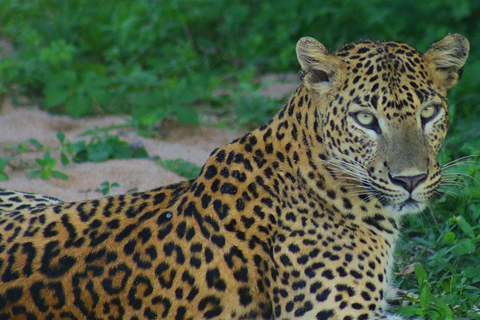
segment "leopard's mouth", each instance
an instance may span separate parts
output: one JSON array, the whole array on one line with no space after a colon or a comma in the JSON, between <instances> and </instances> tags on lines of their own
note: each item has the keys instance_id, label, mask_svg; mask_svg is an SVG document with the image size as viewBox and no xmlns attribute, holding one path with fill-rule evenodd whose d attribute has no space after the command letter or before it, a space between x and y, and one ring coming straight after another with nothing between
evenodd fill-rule
<instances>
[{"instance_id":1,"label":"leopard's mouth","mask_svg":"<svg viewBox=\"0 0 480 320\"><path fill-rule=\"evenodd\" d=\"M406 200L400 203L394 204L388 204L384 207L393 214L400 215L417 213L422 211L426 208L427 204L427 202L422 202L415 200L410 197Z\"/></svg>"}]
</instances>

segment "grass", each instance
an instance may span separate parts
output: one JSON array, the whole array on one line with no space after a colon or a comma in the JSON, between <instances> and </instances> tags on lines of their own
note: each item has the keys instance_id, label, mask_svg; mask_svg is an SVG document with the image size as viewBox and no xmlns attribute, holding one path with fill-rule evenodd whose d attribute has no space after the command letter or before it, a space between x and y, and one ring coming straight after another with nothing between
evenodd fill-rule
<instances>
[{"instance_id":1,"label":"grass","mask_svg":"<svg viewBox=\"0 0 480 320\"><path fill-rule=\"evenodd\" d=\"M405 225L402 236L402 240L397 249L397 255L400 259L398 265L399 271L415 264L415 272L398 272L396 278L401 288L408 290L417 297L409 300L412 305L400 308L399 311L406 316L416 316L421 318L438 319L480 319L480 255L477 249L480 245L480 226L478 222L480 218L480 185L478 181L480 174L480 165L478 161L466 159L466 166L462 166L462 161L454 168L458 177L457 181L451 186L445 187L444 194L441 198L434 202L429 210L420 215L406 217Z\"/></svg>"}]
</instances>

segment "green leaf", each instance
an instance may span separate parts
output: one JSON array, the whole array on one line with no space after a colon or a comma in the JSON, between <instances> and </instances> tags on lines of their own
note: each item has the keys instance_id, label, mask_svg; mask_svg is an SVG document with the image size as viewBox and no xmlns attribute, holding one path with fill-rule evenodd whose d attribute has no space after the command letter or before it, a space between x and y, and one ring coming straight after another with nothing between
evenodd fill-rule
<instances>
[{"instance_id":1,"label":"green leaf","mask_svg":"<svg viewBox=\"0 0 480 320\"><path fill-rule=\"evenodd\" d=\"M44 105L47 109L49 109L65 104L70 94L70 92L64 88L55 87L51 86L47 86L44 91L45 98Z\"/></svg>"},{"instance_id":2,"label":"green leaf","mask_svg":"<svg viewBox=\"0 0 480 320\"><path fill-rule=\"evenodd\" d=\"M49 46L42 49L39 53L39 58L45 62L49 63L55 66L59 66L63 63L71 61L73 57L73 53L75 49L72 45L65 43L67 42L63 39L51 42Z\"/></svg>"},{"instance_id":3,"label":"green leaf","mask_svg":"<svg viewBox=\"0 0 480 320\"><path fill-rule=\"evenodd\" d=\"M11 159L10 157L1 157L0 160L0 180L3 181L8 180L9 178L9 177L4 171L8 165Z\"/></svg>"},{"instance_id":4,"label":"green leaf","mask_svg":"<svg viewBox=\"0 0 480 320\"><path fill-rule=\"evenodd\" d=\"M471 238L474 238L475 236L472 226L468 223L463 216L459 216L458 218L457 216L457 222L461 229L465 234Z\"/></svg>"},{"instance_id":5,"label":"green leaf","mask_svg":"<svg viewBox=\"0 0 480 320\"><path fill-rule=\"evenodd\" d=\"M68 179L68 175L62 172L58 171L51 171L52 176L56 178L63 179Z\"/></svg>"},{"instance_id":6,"label":"green leaf","mask_svg":"<svg viewBox=\"0 0 480 320\"><path fill-rule=\"evenodd\" d=\"M131 157L134 158L147 158L150 156L144 147L137 148L139 147L131 147L131 151L132 153Z\"/></svg>"},{"instance_id":7,"label":"green leaf","mask_svg":"<svg viewBox=\"0 0 480 320\"><path fill-rule=\"evenodd\" d=\"M398 311L402 316L410 318L419 315L419 308L416 306L401 306Z\"/></svg>"},{"instance_id":8,"label":"green leaf","mask_svg":"<svg viewBox=\"0 0 480 320\"><path fill-rule=\"evenodd\" d=\"M4 170L7 166L11 160L11 157L0 157L0 172Z\"/></svg>"},{"instance_id":9,"label":"green leaf","mask_svg":"<svg viewBox=\"0 0 480 320\"><path fill-rule=\"evenodd\" d=\"M426 313L426 317L427 319L438 320L446 320L444 319L438 318L440 317L439 313L435 310L428 310Z\"/></svg>"},{"instance_id":10,"label":"green leaf","mask_svg":"<svg viewBox=\"0 0 480 320\"><path fill-rule=\"evenodd\" d=\"M191 162L178 158L176 159L172 159L162 160L157 163L175 173L188 179L192 179L198 176L201 169L199 166Z\"/></svg>"},{"instance_id":11,"label":"green leaf","mask_svg":"<svg viewBox=\"0 0 480 320\"><path fill-rule=\"evenodd\" d=\"M471 218L471 221L475 221L480 220L480 204L469 204L468 207Z\"/></svg>"},{"instance_id":12,"label":"green leaf","mask_svg":"<svg viewBox=\"0 0 480 320\"><path fill-rule=\"evenodd\" d=\"M62 145L65 141L65 136L64 132L60 131L58 131L56 135L57 139L61 142Z\"/></svg>"},{"instance_id":13,"label":"green leaf","mask_svg":"<svg viewBox=\"0 0 480 320\"><path fill-rule=\"evenodd\" d=\"M91 112L91 101L86 95L81 92L77 92L76 94L66 100L65 107L66 111L72 116L75 117L79 117L87 115Z\"/></svg>"},{"instance_id":14,"label":"green leaf","mask_svg":"<svg viewBox=\"0 0 480 320\"><path fill-rule=\"evenodd\" d=\"M454 233L450 231L451 232L447 232L444 236L444 241L448 244L454 244L456 240L456 236L455 233Z\"/></svg>"},{"instance_id":15,"label":"green leaf","mask_svg":"<svg viewBox=\"0 0 480 320\"><path fill-rule=\"evenodd\" d=\"M75 152L80 152L86 150L87 146L87 142L85 140L81 140L72 144L71 147L74 153Z\"/></svg>"},{"instance_id":16,"label":"green leaf","mask_svg":"<svg viewBox=\"0 0 480 320\"><path fill-rule=\"evenodd\" d=\"M51 175L52 175L52 171L51 170L44 167L40 171L40 177L42 180L46 180L50 179Z\"/></svg>"},{"instance_id":17,"label":"green leaf","mask_svg":"<svg viewBox=\"0 0 480 320\"><path fill-rule=\"evenodd\" d=\"M475 277L480 278L480 266L476 267L472 267L465 270L465 276L467 276L469 278L473 278Z\"/></svg>"},{"instance_id":18,"label":"green leaf","mask_svg":"<svg viewBox=\"0 0 480 320\"><path fill-rule=\"evenodd\" d=\"M62 165L66 166L67 165L71 162L70 161L67 155L63 152L61 152L61 159Z\"/></svg>"},{"instance_id":19,"label":"green leaf","mask_svg":"<svg viewBox=\"0 0 480 320\"><path fill-rule=\"evenodd\" d=\"M47 165L47 161L43 160L45 159L39 158L35 158L35 160L38 165L42 166L42 167Z\"/></svg>"},{"instance_id":20,"label":"green leaf","mask_svg":"<svg viewBox=\"0 0 480 320\"><path fill-rule=\"evenodd\" d=\"M76 163L82 163L88 161L88 153L86 149L82 150L81 150L77 152L76 152L72 158L72 160Z\"/></svg>"},{"instance_id":21,"label":"green leaf","mask_svg":"<svg viewBox=\"0 0 480 320\"><path fill-rule=\"evenodd\" d=\"M117 159L125 159L132 158L132 151L128 144L126 143L122 145L118 145L112 148L112 158Z\"/></svg>"},{"instance_id":22,"label":"green leaf","mask_svg":"<svg viewBox=\"0 0 480 320\"><path fill-rule=\"evenodd\" d=\"M100 188L95 189L96 192L100 192L105 196L109 194L112 188L121 186L116 182L110 183L109 181L105 181L100 184Z\"/></svg>"},{"instance_id":23,"label":"green leaf","mask_svg":"<svg viewBox=\"0 0 480 320\"><path fill-rule=\"evenodd\" d=\"M453 253L457 255L464 255L469 254L475 252L476 245L475 247L475 245L471 239L463 239L459 240L453 250Z\"/></svg>"},{"instance_id":24,"label":"green leaf","mask_svg":"<svg viewBox=\"0 0 480 320\"><path fill-rule=\"evenodd\" d=\"M416 276L418 283L418 284L421 288L425 283L427 279L426 271L425 270L421 264L417 263L414 267L414 272Z\"/></svg>"},{"instance_id":25,"label":"green leaf","mask_svg":"<svg viewBox=\"0 0 480 320\"><path fill-rule=\"evenodd\" d=\"M44 149L44 145L40 143L37 139L31 138L27 140L29 143L37 149L40 150Z\"/></svg>"},{"instance_id":26,"label":"green leaf","mask_svg":"<svg viewBox=\"0 0 480 320\"><path fill-rule=\"evenodd\" d=\"M47 152L45 158L44 156L45 166L46 167L50 168L48 169L53 169L56 165L57 164L57 160L55 158L51 158L50 154L51 153Z\"/></svg>"},{"instance_id":27,"label":"green leaf","mask_svg":"<svg viewBox=\"0 0 480 320\"><path fill-rule=\"evenodd\" d=\"M421 291L420 298L420 304L422 308L422 309L427 310L429 306L432 299L430 288L428 285L424 285Z\"/></svg>"},{"instance_id":28,"label":"green leaf","mask_svg":"<svg viewBox=\"0 0 480 320\"><path fill-rule=\"evenodd\" d=\"M447 304L442 299L434 298L433 299L433 303L434 303L437 310L441 319L450 320L454 319L453 318L453 312Z\"/></svg>"},{"instance_id":29,"label":"green leaf","mask_svg":"<svg viewBox=\"0 0 480 320\"><path fill-rule=\"evenodd\" d=\"M88 150L88 161L95 162L102 162L108 160L113 152L113 148L111 145L105 144L96 143L89 146L87 152Z\"/></svg>"},{"instance_id":30,"label":"green leaf","mask_svg":"<svg viewBox=\"0 0 480 320\"><path fill-rule=\"evenodd\" d=\"M49 75L46 80L46 83L54 87L65 89L71 88L75 88L79 85L78 78L78 71L72 68L68 68L61 71L54 72Z\"/></svg>"},{"instance_id":31,"label":"green leaf","mask_svg":"<svg viewBox=\"0 0 480 320\"><path fill-rule=\"evenodd\" d=\"M29 178L36 178L40 176L40 170L34 170L32 171L31 171L27 173L26 172L26 177Z\"/></svg>"}]
</instances>

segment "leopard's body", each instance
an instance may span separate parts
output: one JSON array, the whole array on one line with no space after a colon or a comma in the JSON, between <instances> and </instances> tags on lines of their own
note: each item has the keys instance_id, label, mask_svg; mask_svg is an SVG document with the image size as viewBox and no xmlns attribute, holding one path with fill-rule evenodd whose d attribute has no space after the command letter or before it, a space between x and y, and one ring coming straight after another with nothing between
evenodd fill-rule
<instances>
[{"instance_id":1,"label":"leopard's body","mask_svg":"<svg viewBox=\"0 0 480 320\"><path fill-rule=\"evenodd\" d=\"M63 201L53 197L45 196L32 193L15 191L8 190L0 188L0 214L10 212L21 210L36 208L62 203Z\"/></svg>"},{"instance_id":2,"label":"leopard's body","mask_svg":"<svg viewBox=\"0 0 480 320\"><path fill-rule=\"evenodd\" d=\"M399 234L400 215L421 210L433 194L440 181L440 171L436 157L447 128L446 90L456 83L468 53L468 41L459 35L449 35L423 55L403 43L363 41L346 46L335 53L329 53L315 40L303 37L297 45L297 52L303 71L303 82L285 106L268 124L212 152L197 179L149 191L76 203L68 203L0 215L0 319L382 319L401 319L387 313L386 296L391 284L392 252Z\"/></svg>"}]
</instances>

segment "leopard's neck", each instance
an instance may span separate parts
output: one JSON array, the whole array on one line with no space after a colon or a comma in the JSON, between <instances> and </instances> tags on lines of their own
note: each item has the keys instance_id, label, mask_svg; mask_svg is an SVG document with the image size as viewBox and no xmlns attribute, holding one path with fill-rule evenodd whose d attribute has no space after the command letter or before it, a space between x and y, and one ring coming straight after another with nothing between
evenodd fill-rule
<instances>
[{"instance_id":1,"label":"leopard's neck","mask_svg":"<svg viewBox=\"0 0 480 320\"><path fill-rule=\"evenodd\" d=\"M317 110L318 106L302 84L294 93L281 111L272 119L270 123L215 151L205 165L203 175L209 180L213 169L225 178L232 179L232 184L236 181L247 182L247 190L236 190L237 194L243 192L247 197L252 198L251 189L255 188L277 202L276 218L283 226L287 226L293 221L286 216L295 206L294 215L301 213L301 217L321 221L327 215L331 221L355 227L361 225L385 238L388 243L393 246L398 236L398 221L387 213L379 201L375 197L359 196L355 186L349 185L349 181L338 176L329 166L329 156L325 150L322 126ZM248 200L238 199L239 206L243 207ZM228 193L228 184L217 187ZM221 163L226 165L223 169Z\"/></svg>"}]
</instances>

